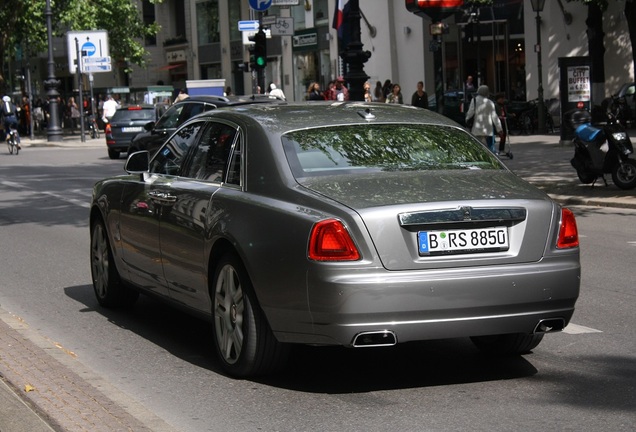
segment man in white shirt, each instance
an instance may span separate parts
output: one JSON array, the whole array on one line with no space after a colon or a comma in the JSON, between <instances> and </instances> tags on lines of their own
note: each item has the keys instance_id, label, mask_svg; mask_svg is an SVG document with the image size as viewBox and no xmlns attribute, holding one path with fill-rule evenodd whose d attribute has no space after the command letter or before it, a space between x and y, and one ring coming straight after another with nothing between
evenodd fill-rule
<instances>
[{"instance_id":1,"label":"man in white shirt","mask_svg":"<svg viewBox=\"0 0 636 432\"><path fill-rule=\"evenodd\" d=\"M118 108L119 108L119 104L113 99L112 95L108 95L108 99L104 102L103 107L103 118L104 122L108 122L112 117L115 113Z\"/></svg>"},{"instance_id":2,"label":"man in white shirt","mask_svg":"<svg viewBox=\"0 0 636 432\"><path fill-rule=\"evenodd\" d=\"M272 82L269 87L270 88L269 95L277 97L283 100L286 100L286 98L283 91L280 89Z\"/></svg>"}]
</instances>

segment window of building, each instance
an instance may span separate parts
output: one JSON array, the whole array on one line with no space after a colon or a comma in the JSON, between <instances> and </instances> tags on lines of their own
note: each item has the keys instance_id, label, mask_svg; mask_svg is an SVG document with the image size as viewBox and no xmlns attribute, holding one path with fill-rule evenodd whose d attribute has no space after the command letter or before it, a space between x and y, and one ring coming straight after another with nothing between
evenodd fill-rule
<instances>
[{"instance_id":1,"label":"window of building","mask_svg":"<svg viewBox=\"0 0 636 432\"><path fill-rule=\"evenodd\" d=\"M197 33L199 44L202 45L220 42L220 30L219 25L220 21L218 0L209 0L200 2L196 3L197 27Z\"/></svg>"},{"instance_id":2,"label":"window of building","mask_svg":"<svg viewBox=\"0 0 636 432\"><path fill-rule=\"evenodd\" d=\"M144 0L142 4L142 8L143 22L146 25L150 25L156 22L155 5L148 0ZM146 35L145 38L145 46L153 46L157 44L157 40L155 35Z\"/></svg>"},{"instance_id":3,"label":"window of building","mask_svg":"<svg viewBox=\"0 0 636 432\"><path fill-rule=\"evenodd\" d=\"M229 1L228 5L229 23L238 23L241 19L241 11L240 2L236 1ZM230 40L242 40L242 33L238 29L238 25L230 25Z\"/></svg>"},{"instance_id":4,"label":"window of building","mask_svg":"<svg viewBox=\"0 0 636 432\"><path fill-rule=\"evenodd\" d=\"M316 27L320 26L324 26L329 24L329 15L328 0L314 0L313 6L314 12L315 25Z\"/></svg>"},{"instance_id":5,"label":"window of building","mask_svg":"<svg viewBox=\"0 0 636 432\"><path fill-rule=\"evenodd\" d=\"M294 25L294 30L304 29L306 28L305 19L305 10L303 5L299 5L297 6L291 6L291 16L293 17Z\"/></svg>"},{"instance_id":6,"label":"window of building","mask_svg":"<svg viewBox=\"0 0 636 432\"><path fill-rule=\"evenodd\" d=\"M185 37L186 33L185 7L183 2L176 1L173 5L173 13L175 29L175 35L181 36Z\"/></svg>"},{"instance_id":7,"label":"window of building","mask_svg":"<svg viewBox=\"0 0 636 432\"><path fill-rule=\"evenodd\" d=\"M201 79L219 79L223 78L221 65L219 62L214 64L202 64L200 67L200 71Z\"/></svg>"}]
</instances>

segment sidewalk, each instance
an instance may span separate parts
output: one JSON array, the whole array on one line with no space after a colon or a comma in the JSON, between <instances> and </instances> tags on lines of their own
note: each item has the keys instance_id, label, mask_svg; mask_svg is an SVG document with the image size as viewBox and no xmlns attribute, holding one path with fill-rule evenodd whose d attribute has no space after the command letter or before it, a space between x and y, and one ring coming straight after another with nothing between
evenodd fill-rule
<instances>
[{"instance_id":1,"label":"sidewalk","mask_svg":"<svg viewBox=\"0 0 636 432\"><path fill-rule=\"evenodd\" d=\"M510 137L511 148L513 159L502 157L503 162L516 174L548 193L552 198L566 205L582 205L624 208L636 208L636 189L628 190L623 190L614 185L609 174L605 176L608 186L600 178L595 185L585 185L580 182L574 169L569 162L575 153L572 144L561 145L558 133L550 135L522 135ZM636 136L636 131L630 129L629 133L633 143Z\"/></svg>"},{"instance_id":2,"label":"sidewalk","mask_svg":"<svg viewBox=\"0 0 636 432\"><path fill-rule=\"evenodd\" d=\"M26 337L21 334L20 323L0 308L0 401L0 432L48 431L124 430L132 425L135 430L169 430L169 426L145 412L144 408L131 409L133 402L129 401L123 404L114 402L90 385L83 384L83 380L67 365L54 358L56 351L49 341L35 345L30 341L34 336ZM605 186L601 180L595 187L581 184L569 162L573 154L572 145L559 145L559 134L548 135L510 136L512 159L502 157L503 161L513 172L544 190L555 199L567 205L584 205L623 208L636 208L636 190L625 191L616 187L608 176L609 186ZM105 147L104 138L81 141L79 135L68 135L59 142L48 142L46 137L22 138L22 145L28 153L30 147L93 148ZM86 414L87 410L101 413L101 418ZM28 393L25 389L26 384L33 386L36 390ZM40 370L43 364L47 364L44 373ZM38 363L37 370L32 369L34 363ZM636 136L633 130L629 136Z\"/></svg>"}]
</instances>

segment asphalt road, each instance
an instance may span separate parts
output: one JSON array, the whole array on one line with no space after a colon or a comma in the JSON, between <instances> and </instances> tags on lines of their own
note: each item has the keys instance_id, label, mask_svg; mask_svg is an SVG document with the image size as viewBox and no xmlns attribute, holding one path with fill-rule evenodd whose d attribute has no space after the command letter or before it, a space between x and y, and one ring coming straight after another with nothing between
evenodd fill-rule
<instances>
[{"instance_id":1,"label":"asphalt road","mask_svg":"<svg viewBox=\"0 0 636 432\"><path fill-rule=\"evenodd\" d=\"M31 349L31 359L22 358L22 364L37 361L35 369L52 365L51 376L71 370L62 384L50 382L27 369L14 385L25 398L49 407L48 420L61 430L290 431L485 430L526 430L629 431L636 426L636 318L633 313L636 290L630 270L636 250L636 210L575 206L581 237L583 270L581 296L572 323L563 333L548 335L532 355L498 360L481 356L467 339L424 342L386 349L356 350L337 348L297 347L287 368L281 375L255 380L235 380L222 375L212 351L210 326L144 297L131 311L110 311L99 308L92 293L88 254L88 202L93 181L121 171L124 160L110 161L103 149L31 148L14 158L0 153L0 309L3 321L25 338L24 349ZM20 370L20 364L7 365L9 355L23 348L8 349L3 345L0 358L0 374ZM81 411L89 398L105 421L117 422L99 429L90 425L97 415ZM35 390L27 392L22 389L33 379L40 379ZM65 394L66 385L87 396L79 399L70 392ZM55 404L77 404L75 412Z\"/></svg>"}]
</instances>

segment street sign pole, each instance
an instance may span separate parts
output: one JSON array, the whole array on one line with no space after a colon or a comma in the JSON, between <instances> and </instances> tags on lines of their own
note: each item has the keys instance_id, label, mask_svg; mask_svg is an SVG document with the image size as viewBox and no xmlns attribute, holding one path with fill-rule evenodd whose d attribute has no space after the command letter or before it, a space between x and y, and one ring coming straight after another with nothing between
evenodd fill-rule
<instances>
[{"instance_id":1,"label":"street sign pole","mask_svg":"<svg viewBox=\"0 0 636 432\"><path fill-rule=\"evenodd\" d=\"M83 92L82 77L83 61L80 55L79 40L77 37L75 38L77 57L77 65L76 69L78 80L78 85L79 95L78 99L79 103L78 109L80 113L80 136L81 142L85 142L84 130L83 113ZM71 122L73 121L71 116ZM72 117L72 110L71 115Z\"/></svg>"}]
</instances>

